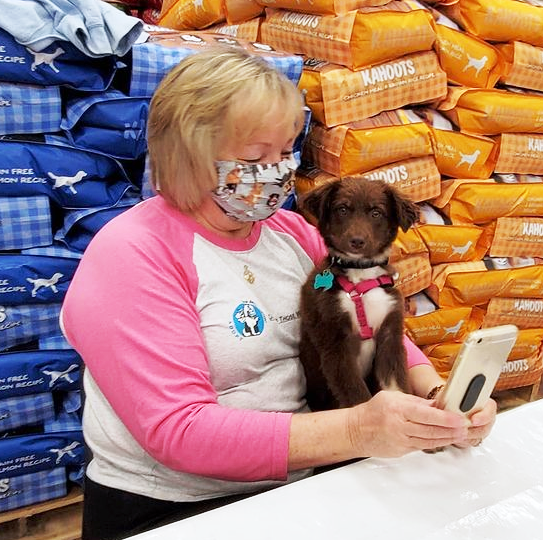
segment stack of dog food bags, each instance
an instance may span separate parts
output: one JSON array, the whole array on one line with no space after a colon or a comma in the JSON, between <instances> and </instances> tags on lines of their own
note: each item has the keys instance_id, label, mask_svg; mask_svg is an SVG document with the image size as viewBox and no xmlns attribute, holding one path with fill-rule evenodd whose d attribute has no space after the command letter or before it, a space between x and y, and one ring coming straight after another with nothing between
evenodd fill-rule
<instances>
[{"instance_id":1,"label":"stack of dog food bags","mask_svg":"<svg viewBox=\"0 0 543 540\"><path fill-rule=\"evenodd\" d=\"M433 12L437 34L436 50L449 80L447 97L431 107L418 108L417 114L429 124L434 138L436 162L442 177L441 194L423 208L423 222L416 230L428 249L432 266L432 281L425 291L407 299L407 328L410 335L425 351L444 375L449 372L463 338L473 329L511 323L519 327L520 335L498 382L497 389L531 387L536 390L543 370L541 354L543 335L543 204L543 132L541 126L543 103L543 6L535 2L515 0L460 0L447 6L435 3Z\"/></svg>"},{"instance_id":2,"label":"stack of dog food bags","mask_svg":"<svg viewBox=\"0 0 543 540\"><path fill-rule=\"evenodd\" d=\"M85 450L81 427L80 358L62 336L59 324L61 303L84 250L93 235L112 216L141 200L136 172L143 167L148 100L129 98L111 86L121 63L113 56L91 58L66 41L56 41L38 53L18 43L12 35L0 28L0 219L2 223L0 252L0 512L64 495L72 482L81 484Z\"/></svg>"}]
</instances>

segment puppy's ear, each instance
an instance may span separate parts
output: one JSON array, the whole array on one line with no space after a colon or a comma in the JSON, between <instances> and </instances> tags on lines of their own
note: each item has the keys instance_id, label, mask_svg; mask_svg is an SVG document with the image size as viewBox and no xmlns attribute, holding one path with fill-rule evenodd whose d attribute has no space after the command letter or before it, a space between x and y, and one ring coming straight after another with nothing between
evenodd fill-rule
<instances>
[{"instance_id":1,"label":"puppy's ear","mask_svg":"<svg viewBox=\"0 0 543 540\"><path fill-rule=\"evenodd\" d=\"M322 183L318 186L305 194L300 198L299 202L301 210L307 212L313 216L317 221L319 223L325 219L329 213L331 201L338 188L338 179Z\"/></svg>"},{"instance_id":2,"label":"puppy's ear","mask_svg":"<svg viewBox=\"0 0 543 540\"><path fill-rule=\"evenodd\" d=\"M391 186L388 186L388 192L397 216L399 228L400 227L404 233L414 224L418 221L420 214L420 210L417 205L406 197L397 189Z\"/></svg>"}]
</instances>

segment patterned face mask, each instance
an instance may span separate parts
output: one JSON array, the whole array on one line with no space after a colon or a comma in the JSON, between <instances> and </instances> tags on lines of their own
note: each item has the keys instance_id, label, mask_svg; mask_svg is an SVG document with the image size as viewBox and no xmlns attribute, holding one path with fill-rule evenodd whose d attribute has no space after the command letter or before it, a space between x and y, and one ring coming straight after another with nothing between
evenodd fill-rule
<instances>
[{"instance_id":1,"label":"patterned face mask","mask_svg":"<svg viewBox=\"0 0 543 540\"><path fill-rule=\"evenodd\" d=\"M274 214L282 205L294 187L294 174L299 164L291 154L288 158L276 163L270 164L263 163L251 164L235 161L215 161L218 177L218 186L212 193L212 198L224 211L228 216L237 220L246 222L263 220Z\"/></svg>"}]
</instances>

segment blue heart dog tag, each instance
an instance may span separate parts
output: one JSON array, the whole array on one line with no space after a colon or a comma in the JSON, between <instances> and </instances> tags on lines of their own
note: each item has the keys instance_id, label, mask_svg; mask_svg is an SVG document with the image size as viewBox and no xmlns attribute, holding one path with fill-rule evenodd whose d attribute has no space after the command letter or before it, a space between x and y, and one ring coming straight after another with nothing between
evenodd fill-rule
<instances>
[{"instance_id":1,"label":"blue heart dog tag","mask_svg":"<svg viewBox=\"0 0 543 540\"><path fill-rule=\"evenodd\" d=\"M325 290L329 290L332 286L334 279L334 275L327 268L321 273L316 275L314 280L313 287L316 290L322 288Z\"/></svg>"}]
</instances>

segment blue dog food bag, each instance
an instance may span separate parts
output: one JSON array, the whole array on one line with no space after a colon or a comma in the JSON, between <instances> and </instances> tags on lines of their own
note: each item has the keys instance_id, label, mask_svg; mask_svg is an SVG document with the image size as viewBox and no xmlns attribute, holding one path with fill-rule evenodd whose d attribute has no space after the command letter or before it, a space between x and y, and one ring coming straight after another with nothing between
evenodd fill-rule
<instances>
[{"instance_id":1,"label":"blue dog food bag","mask_svg":"<svg viewBox=\"0 0 543 540\"><path fill-rule=\"evenodd\" d=\"M69 469L78 469L84 462L84 443L82 431L69 431L56 433L9 437L0 440L0 479L12 477L62 467Z\"/></svg>"},{"instance_id":2,"label":"blue dog food bag","mask_svg":"<svg viewBox=\"0 0 543 540\"><path fill-rule=\"evenodd\" d=\"M43 428L45 433L51 433L69 431L82 431L81 410L82 406L81 391L71 391L73 392L56 393L57 397L60 393L60 404L55 412L55 418L45 421Z\"/></svg>"},{"instance_id":3,"label":"blue dog food bag","mask_svg":"<svg viewBox=\"0 0 543 540\"><path fill-rule=\"evenodd\" d=\"M80 382L82 361L79 355L73 350L41 350L21 351L0 353L0 399L45 392L60 391L75 391L80 389Z\"/></svg>"},{"instance_id":4,"label":"blue dog food bag","mask_svg":"<svg viewBox=\"0 0 543 540\"><path fill-rule=\"evenodd\" d=\"M0 237L0 251L17 250L50 245L53 241L53 235L50 202L49 197L42 195L36 195L27 197L0 197L0 220L2 233ZM0 176L4 173L0 172Z\"/></svg>"},{"instance_id":5,"label":"blue dog food bag","mask_svg":"<svg viewBox=\"0 0 543 540\"><path fill-rule=\"evenodd\" d=\"M99 153L63 145L13 140L0 140L0 197L21 197L39 195L47 195L59 205L67 209L114 205L128 190L135 189L118 161L110 157Z\"/></svg>"},{"instance_id":6,"label":"blue dog food bag","mask_svg":"<svg viewBox=\"0 0 543 540\"><path fill-rule=\"evenodd\" d=\"M289 78L294 84L298 84L303 68L303 60L301 56L277 51L270 46L263 44L208 32L176 32L158 33L154 35L150 31L150 38L145 42L135 44L132 49L130 65L131 69L130 96L151 97L164 76L176 65L186 57L214 45L222 45L243 48L252 54L261 57Z\"/></svg>"},{"instance_id":7,"label":"blue dog food bag","mask_svg":"<svg viewBox=\"0 0 543 540\"><path fill-rule=\"evenodd\" d=\"M60 90L58 86L51 86L45 87L34 85L0 83L0 134L33 134L59 131L62 117Z\"/></svg>"},{"instance_id":8,"label":"blue dog food bag","mask_svg":"<svg viewBox=\"0 0 543 540\"><path fill-rule=\"evenodd\" d=\"M60 41L53 43L42 51L35 52L20 44L8 33L0 27L0 81L13 82L46 86L65 86L84 91L103 91L109 87L117 70L119 63L117 58L113 56L107 56L100 58L92 58L85 55L70 43L66 41Z\"/></svg>"},{"instance_id":9,"label":"blue dog food bag","mask_svg":"<svg viewBox=\"0 0 543 540\"><path fill-rule=\"evenodd\" d=\"M66 469L63 467L58 467L48 470L0 479L0 512L3 512L65 496L67 493L67 480Z\"/></svg>"},{"instance_id":10,"label":"blue dog food bag","mask_svg":"<svg viewBox=\"0 0 543 540\"><path fill-rule=\"evenodd\" d=\"M37 303L56 303L62 301L79 262L76 258L41 257L28 255L16 255L0 254L0 305L13 305Z\"/></svg>"},{"instance_id":11,"label":"blue dog food bag","mask_svg":"<svg viewBox=\"0 0 543 540\"><path fill-rule=\"evenodd\" d=\"M0 351L31 342L40 338L61 333L59 322L59 317L61 306L59 302L54 304L32 304L12 306L6 305L0 305Z\"/></svg>"},{"instance_id":12,"label":"blue dog food bag","mask_svg":"<svg viewBox=\"0 0 543 540\"><path fill-rule=\"evenodd\" d=\"M136 159L146 152L147 145L146 130L149 105L150 98L129 97L117 90L109 90L105 92L71 100L66 103L66 114L61 123L61 127L75 146L105 153L119 159Z\"/></svg>"},{"instance_id":13,"label":"blue dog food bag","mask_svg":"<svg viewBox=\"0 0 543 540\"><path fill-rule=\"evenodd\" d=\"M55 240L66 245L69 249L83 253L94 236L105 224L115 217L141 202L141 198L127 197L120 200L117 204L110 207L102 208L96 208L81 210L67 211L64 216L64 225L55 234Z\"/></svg>"},{"instance_id":14,"label":"blue dog food bag","mask_svg":"<svg viewBox=\"0 0 543 540\"><path fill-rule=\"evenodd\" d=\"M53 400L53 396L51 392L45 392L43 393L0 399L0 432L4 432L25 426L30 426L47 422L51 422L55 420L55 409Z\"/></svg>"},{"instance_id":15,"label":"blue dog food bag","mask_svg":"<svg viewBox=\"0 0 543 540\"><path fill-rule=\"evenodd\" d=\"M21 250L21 254L37 256L64 258L74 259L81 260L82 254L78 252L75 252L58 243L53 243L47 246L30 248Z\"/></svg>"},{"instance_id":16,"label":"blue dog food bag","mask_svg":"<svg viewBox=\"0 0 543 540\"><path fill-rule=\"evenodd\" d=\"M69 350L74 348L70 344L62 334L57 334L59 335L55 335L39 338L38 343L38 350Z\"/></svg>"}]
</instances>

